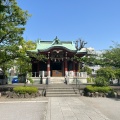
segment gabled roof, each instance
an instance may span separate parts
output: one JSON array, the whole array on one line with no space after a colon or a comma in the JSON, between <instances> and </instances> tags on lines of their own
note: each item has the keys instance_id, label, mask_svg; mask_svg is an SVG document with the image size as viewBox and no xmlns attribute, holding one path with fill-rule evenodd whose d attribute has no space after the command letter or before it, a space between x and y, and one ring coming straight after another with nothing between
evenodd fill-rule
<instances>
[{"instance_id":1,"label":"gabled roof","mask_svg":"<svg viewBox=\"0 0 120 120\"><path fill-rule=\"evenodd\" d=\"M67 51L76 52L76 50L78 55L80 53L86 52L86 49L82 49L79 51L77 51L76 47L75 48L75 43L72 41L60 41L57 37L52 41L47 41L39 40L39 43L38 41L37 46L35 50L30 50L28 51L35 52L42 51L40 52L48 51L53 48L60 48L60 47L67 50Z\"/></svg>"},{"instance_id":2,"label":"gabled roof","mask_svg":"<svg viewBox=\"0 0 120 120\"><path fill-rule=\"evenodd\" d=\"M45 51L49 50L53 48L59 47L64 48L70 51L76 51L75 44L71 41L60 41L57 37L52 41L39 41L39 43L37 43L37 48L36 49L40 51Z\"/></svg>"}]
</instances>

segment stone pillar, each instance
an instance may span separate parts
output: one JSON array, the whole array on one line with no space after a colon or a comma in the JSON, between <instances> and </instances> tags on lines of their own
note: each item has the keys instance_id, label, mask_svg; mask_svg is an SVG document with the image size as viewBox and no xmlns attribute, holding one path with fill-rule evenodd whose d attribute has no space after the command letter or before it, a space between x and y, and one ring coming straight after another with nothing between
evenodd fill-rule
<instances>
[{"instance_id":1,"label":"stone pillar","mask_svg":"<svg viewBox=\"0 0 120 120\"><path fill-rule=\"evenodd\" d=\"M67 59L65 59L65 63L64 68L65 72L65 76L68 75L68 71L67 64Z\"/></svg>"},{"instance_id":2,"label":"stone pillar","mask_svg":"<svg viewBox=\"0 0 120 120\"><path fill-rule=\"evenodd\" d=\"M50 59L48 59L47 66L47 74L50 78Z\"/></svg>"},{"instance_id":3,"label":"stone pillar","mask_svg":"<svg viewBox=\"0 0 120 120\"><path fill-rule=\"evenodd\" d=\"M44 71L42 71L42 77L46 76L44 75Z\"/></svg>"}]
</instances>

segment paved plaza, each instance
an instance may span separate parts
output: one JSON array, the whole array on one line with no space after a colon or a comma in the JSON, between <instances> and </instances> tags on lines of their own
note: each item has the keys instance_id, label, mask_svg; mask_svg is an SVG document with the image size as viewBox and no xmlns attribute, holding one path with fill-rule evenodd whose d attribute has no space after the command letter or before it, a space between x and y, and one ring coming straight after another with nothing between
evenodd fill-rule
<instances>
[{"instance_id":1,"label":"paved plaza","mask_svg":"<svg viewBox=\"0 0 120 120\"><path fill-rule=\"evenodd\" d=\"M100 98L95 98L85 97L81 96L83 97L48 97L50 98L44 97L28 99L21 99L23 100L17 99L16 100L10 99L5 99L0 98L0 120L120 120L120 99Z\"/></svg>"},{"instance_id":2,"label":"paved plaza","mask_svg":"<svg viewBox=\"0 0 120 120\"><path fill-rule=\"evenodd\" d=\"M45 120L46 108L47 104L46 102L32 101L28 102L28 101L21 102L17 101L16 102L12 102L0 103L0 120Z\"/></svg>"},{"instance_id":3,"label":"paved plaza","mask_svg":"<svg viewBox=\"0 0 120 120\"><path fill-rule=\"evenodd\" d=\"M48 107L47 120L58 120L56 119L61 120L109 120L109 118L108 118L104 115L98 110L91 106L90 106L83 101L80 97L78 97L80 98L76 97L68 98L70 97L63 98L59 98L55 97L57 98L50 98L49 100Z\"/></svg>"}]
</instances>

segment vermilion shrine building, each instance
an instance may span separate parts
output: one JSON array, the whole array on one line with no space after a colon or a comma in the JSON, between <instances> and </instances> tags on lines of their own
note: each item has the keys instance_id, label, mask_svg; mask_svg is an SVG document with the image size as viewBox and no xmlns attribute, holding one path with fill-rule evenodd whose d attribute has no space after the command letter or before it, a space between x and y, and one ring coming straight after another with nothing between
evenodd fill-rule
<instances>
[{"instance_id":1,"label":"vermilion shrine building","mask_svg":"<svg viewBox=\"0 0 120 120\"><path fill-rule=\"evenodd\" d=\"M41 61L35 60L35 58L32 59L32 69L33 77L37 77L41 75L42 75L42 77L48 76L51 77L62 77L69 76L74 77L78 71L78 69L79 63L73 59L75 57L73 56L82 57L87 54L87 48L82 47L82 48L78 50L76 44L75 46L75 42L69 41L60 41L57 37L52 41L45 41L39 40L39 41L35 50L31 50L28 52L32 52L38 54L44 55L48 58L47 59L46 61Z\"/></svg>"}]
</instances>

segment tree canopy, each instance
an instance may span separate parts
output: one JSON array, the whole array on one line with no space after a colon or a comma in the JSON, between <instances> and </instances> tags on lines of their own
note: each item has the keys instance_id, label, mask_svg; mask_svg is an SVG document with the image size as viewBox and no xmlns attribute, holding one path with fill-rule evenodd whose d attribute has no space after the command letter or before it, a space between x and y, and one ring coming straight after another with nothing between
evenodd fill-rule
<instances>
[{"instance_id":1,"label":"tree canopy","mask_svg":"<svg viewBox=\"0 0 120 120\"><path fill-rule=\"evenodd\" d=\"M110 49L105 51L105 53L103 53L103 59L106 65L111 66L118 68L120 68L120 44L116 43L115 44L115 45L110 47Z\"/></svg>"},{"instance_id":2,"label":"tree canopy","mask_svg":"<svg viewBox=\"0 0 120 120\"><path fill-rule=\"evenodd\" d=\"M9 60L17 58L21 56L20 52L19 51L19 46L22 44L23 38L22 36L25 29L24 25L25 25L27 21L29 16L30 16L27 11L23 11L17 4L16 0L0 0L0 64L4 64L4 63L9 61Z\"/></svg>"},{"instance_id":3,"label":"tree canopy","mask_svg":"<svg viewBox=\"0 0 120 120\"><path fill-rule=\"evenodd\" d=\"M26 51L29 50L35 49L36 47L36 43L30 40L28 41L24 41L24 39L19 49L19 51L21 55L21 57L17 57L19 58L15 59L15 63L14 61L13 65L16 66L19 73L25 73L30 71L31 69L31 58L27 55Z\"/></svg>"}]
</instances>

